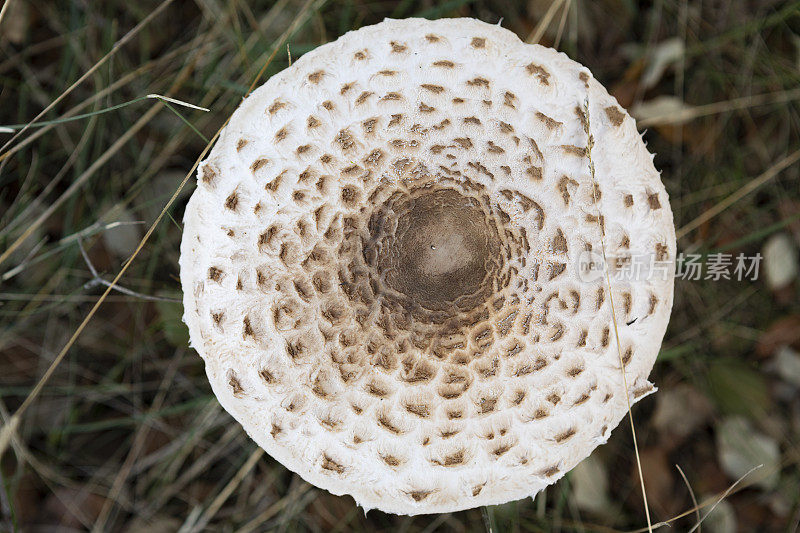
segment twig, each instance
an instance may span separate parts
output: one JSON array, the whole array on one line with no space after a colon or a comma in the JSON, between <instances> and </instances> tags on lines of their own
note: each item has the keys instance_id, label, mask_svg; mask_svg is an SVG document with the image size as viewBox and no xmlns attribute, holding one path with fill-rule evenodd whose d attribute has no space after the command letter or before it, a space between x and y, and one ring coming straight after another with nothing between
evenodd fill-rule
<instances>
[{"instance_id":1,"label":"twig","mask_svg":"<svg viewBox=\"0 0 800 533\"><path fill-rule=\"evenodd\" d=\"M16 275L25 269L45 243L47 242L48 238L44 237L37 243L34 246L16 267L4 273L2 277L0 277L0 281L5 281Z\"/></svg>"},{"instance_id":2,"label":"twig","mask_svg":"<svg viewBox=\"0 0 800 533\"><path fill-rule=\"evenodd\" d=\"M704 516L700 520L688 533L693 533L699 528L701 524L714 510L721 501L728 496L733 489L746 477L751 473L759 468L763 467L763 463L762 465L758 465L752 468L733 483L719 498Z\"/></svg>"},{"instance_id":3,"label":"twig","mask_svg":"<svg viewBox=\"0 0 800 533\"><path fill-rule=\"evenodd\" d=\"M758 465L750 470L738 479L719 495L717 500L709 511L695 526L695 528L710 514L719 503L732 493L738 492L735 488L742 480L755 470L762 467L764 465ZM665 520L660 521L652 526L652 529L659 529L664 526L670 526L677 520L686 517L702 508L708 506L708 501L712 498L707 498L703 503ZM634 530L627 531L627 533L647 533L650 528L641 528ZM692 533L696 530L693 529L688 533Z\"/></svg>"},{"instance_id":4,"label":"twig","mask_svg":"<svg viewBox=\"0 0 800 533\"><path fill-rule=\"evenodd\" d=\"M7 281L20 273L27 267L36 264L60 251L63 247L80 238L91 235L97 231L102 231L125 225L144 224L143 222L137 221L130 222L124 221L119 221L107 224L101 224L99 221L73 234L64 237L57 242L54 248L35 257L32 257L34 252L39 250L42 244L46 243L45 239L36 246L32 252L28 254L30 258L26 257L20 264L4 273L0 277L0 281Z\"/></svg>"},{"instance_id":5,"label":"twig","mask_svg":"<svg viewBox=\"0 0 800 533\"><path fill-rule=\"evenodd\" d=\"M94 278L84 284L84 289L89 289L98 285L109 287L118 292L144 300L151 301L161 301L181 303L182 299L174 298L153 296L137 292L119 285L109 282L101 277L90 260L83 246L82 239L78 236L77 243L82 256L93 277Z\"/></svg>"}]
</instances>

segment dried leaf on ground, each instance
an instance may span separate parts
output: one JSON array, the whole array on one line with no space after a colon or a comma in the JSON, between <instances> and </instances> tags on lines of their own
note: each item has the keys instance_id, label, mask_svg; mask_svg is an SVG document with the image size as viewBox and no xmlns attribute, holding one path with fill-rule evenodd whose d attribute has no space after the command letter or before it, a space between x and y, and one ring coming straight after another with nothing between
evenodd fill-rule
<instances>
[{"instance_id":1,"label":"dried leaf on ground","mask_svg":"<svg viewBox=\"0 0 800 533\"><path fill-rule=\"evenodd\" d=\"M182 304L176 302L162 301L157 301L156 305L161 321L161 328L167 340L172 346L179 347L185 347L189 345L189 337L188 330L182 319L183 313L183 308Z\"/></svg>"},{"instance_id":2,"label":"dried leaf on ground","mask_svg":"<svg viewBox=\"0 0 800 533\"><path fill-rule=\"evenodd\" d=\"M648 500L651 509L655 510L658 514L666 516L676 514L683 504L682 497L679 498L675 489L675 481L679 478L679 474L668 457L666 450L656 446L648 448L640 449L640 454L642 473L646 487ZM638 487L640 481L637 464L634 460L630 475L633 486ZM631 494L641 503L641 492L637 490Z\"/></svg>"},{"instance_id":3,"label":"dried leaf on ground","mask_svg":"<svg viewBox=\"0 0 800 533\"><path fill-rule=\"evenodd\" d=\"M10 1L7 11L0 25L0 39L4 38L14 44L20 44L24 42L28 36L30 24L30 6L28 2L20 0L21 1Z\"/></svg>"},{"instance_id":4,"label":"dried leaf on ground","mask_svg":"<svg viewBox=\"0 0 800 533\"><path fill-rule=\"evenodd\" d=\"M800 353L789 346L782 346L776 352L772 363L776 372L785 382L800 388Z\"/></svg>"},{"instance_id":5,"label":"dried leaf on ground","mask_svg":"<svg viewBox=\"0 0 800 533\"><path fill-rule=\"evenodd\" d=\"M103 241L106 249L120 259L126 259L133 253L137 246L141 237L140 227L136 224L136 219L131 212L123 208L113 210L113 222L119 223L103 232Z\"/></svg>"},{"instance_id":6,"label":"dried leaf on ground","mask_svg":"<svg viewBox=\"0 0 800 533\"><path fill-rule=\"evenodd\" d=\"M691 110L691 107L678 97L670 95L663 95L634 105L631 109L631 114L639 121L646 121L656 124L662 119L665 123L676 124L684 124L688 119L679 119L681 115Z\"/></svg>"},{"instance_id":7,"label":"dried leaf on ground","mask_svg":"<svg viewBox=\"0 0 800 533\"><path fill-rule=\"evenodd\" d=\"M737 521L734 507L728 500L721 500L710 513L711 506L708 507L705 513L701 512L701 517L708 515L702 522L703 531L710 533L735 533L738 531L737 526ZM713 496L708 496L705 498L710 498Z\"/></svg>"},{"instance_id":8,"label":"dried leaf on ground","mask_svg":"<svg viewBox=\"0 0 800 533\"><path fill-rule=\"evenodd\" d=\"M765 376L749 365L744 362L734 358L726 358L713 361L708 370L709 393L719 409L725 413L742 415L759 418L769 411L772 404Z\"/></svg>"},{"instance_id":9,"label":"dried leaf on ground","mask_svg":"<svg viewBox=\"0 0 800 533\"><path fill-rule=\"evenodd\" d=\"M654 87L661 79L667 69L682 59L685 53L685 47L683 41L678 37L674 37L655 44L647 59L646 67L641 80L642 85L648 89Z\"/></svg>"},{"instance_id":10,"label":"dried leaf on ground","mask_svg":"<svg viewBox=\"0 0 800 533\"><path fill-rule=\"evenodd\" d=\"M706 397L692 386L687 384L681 384L673 388L665 388L658 393L656 408L653 418L653 425L661 434L665 443L671 448L679 445L690 435L709 421L713 413L712 405Z\"/></svg>"},{"instance_id":11,"label":"dried leaf on ground","mask_svg":"<svg viewBox=\"0 0 800 533\"><path fill-rule=\"evenodd\" d=\"M769 238L762 249L764 273L767 285L772 290L779 290L789 285L797 277L798 271L798 250L792 238L787 233L779 233Z\"/></svg>"},{"instance_id":12,"label":"dried leaf on ground","mask_svg":"<svg viewBox=\"0 0 800 533\"><path fill-rule=\"evenodd\" d=\"M723 469L732 480L737 480L749 472L752 468L763 465L751 474L748 480L756 486L768 490L777 486L780 476L780 452L778 443L773 438L758 431L746 418L739 416L733 416L725 419L718 425L716 430L719 461Z\"/></svg>"},{"instance_id":13,"label":"dried leaf on ground","mask_svg":"<svg viewBox=\"0 0 800 533\"><path fill-rule=\"evenodd\" d=\"M773 322L761 336L756 347L756 352L758 356L763 358L772 355L776 350L782 346L791 346L796 349L800 349L800 315L790 315Z\"/></svg>"},{"instance_id":14,"label":"dried leaf on ground","mask_svg":"<svg viewBox=\"0 0 800 533\"><path fill-rule=\"evenodd\" d=\"M610 501L608 491L608 478L605 464L596 452L576 467L570 473L571 493L577 507L583 510L605 516L610 510Z\"/></svg>"},{"instance_id":15,"label":"dried leaf on ground","mask_svg":"<svg viewBox=\"0 0 800 533\"><path fill-rule=\"evenodd\" d=\"M89 492L87 488L72 488L62 487L56 489L47 499L44 506L45 511L60 518L60 522L63 526L77 528L90 525L97 519L106 500L103 496Z\"/></svg>"}]
</instances>

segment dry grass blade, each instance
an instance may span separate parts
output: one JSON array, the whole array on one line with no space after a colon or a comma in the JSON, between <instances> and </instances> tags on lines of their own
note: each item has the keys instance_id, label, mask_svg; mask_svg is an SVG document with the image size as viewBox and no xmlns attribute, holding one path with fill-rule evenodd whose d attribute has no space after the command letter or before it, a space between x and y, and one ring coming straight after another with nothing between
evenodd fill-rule
<instances>
[{"instance_id":1,"label":"dry grass blade","mask_svg":"<svg viewBox=\"0 0 800 533\"><path fill-rule=\"evenodd\" d=\"M641 2L549 0L403 0L395 3L364 0L247 0L55 2L0 0L0 451L0 530L141 531L296 531L580 531L602 533L709 532L734 513L738 530L795 531L800 523L800 495L791 490L800 456L792 431L798 416L791 408L800 388L785 362L795 360L797 346L774 348L780 336L793 339L798 313L795 278L785 291L766 290L765 265L750 279L704 279L712 254L753 258L773 239L800 241L800 88L798 84L800 1L754 0L727 10L704 0ZM624 283L616 275L619 229L607 216L601 232L611 279L596 279L593 289L606 291L599 319L606 322L605 349L622 427L611 433L590 476L567 474L549 490L510 504L414 518L360 509L353 500L318 489L262 454L211 393L201 357L187 347L181 304L157 301L149 295L178 297L182 208L194 187L196 172L131 261L131 256L207 142L251 88L344 33L391 18L474 17L556 48L586 66L634 116L642 109L639 125L662 173L684 258L700 256L701 272L676 280L672 316L651 379L663 388L632 415L622 391L624 376L631 387L628 403L636 405L640 383L630 365L620 377L619 344L647 318L635 304L628 317ZM768 442L777 444L779 461L744 454L735 472L718 439L720 427L744 399L755 421L767 414L770 422L757 428ZM606 116L592 96L593 155L602 211L630 197L605 186L599 153ZM586 157L573 161L583 177L570 200L580 217L596 215ZM511 113L496 95L508 85L503 78L483 92L491 115ZM572 492L599 485L607 481L606 500L576 498ZM581 236L601 259L596 224L587 219ZM630 212L648 212L650 198L634 194ZM568 128L577 145L586 146L583 128ZM671 96L665 107L645 106L658 94ZM501 359L498 372L514 371L516 360ZM542 391L527 389L525 402L534 402ZM370 61L384 52L369 41ZM738 476L762 461L766 465L737 481ZM684 54L664 54L679 40ZM433 435L433 446L452 444ZM485 425L497 434L490 414Z\"/></svg>"},{"instance_id":2,"label":"dry grass blade","mask_svg":"<svg viewBox=\"0 0 800 533\"><path fill-rule=\"evenodd\" d=\"M168 210L174 203L182 190L213 143L219 133L215 136L202 152L140 242L130 258L123 266L112 282L106 285L106 289L94 305L65 345L54 359L45 372L6 425L0 431L0 458L2 458L15 429L25 411L40 393L42 389L94 315L132 263L152 234ZM160 100L157 104L137 122L143 125L158 111L158 107L162 105ZM79 182L80 178L60 197L61 201L77 189L74 185ZM52 204L50 209L37 219L38 224L42 222L54 211ZM0 258L0 264L16 248L13 244ZM30 227L14 244L18 246L32 231ZM104 154L109 156L115 146L121 145L122 137ZM94 163L83 175L88 179L89 171L100 166ZM188 65L183 74L188 74Z\"/></svg>"},{"instance_id":3,"label":"dry grass blade","mask_svg":"<svg viewBox=\"0 0 800 533\"><path fill-rule=\"evenodd\" d=\"M527 43L538 44L552 21L557 11L565 2L565 0L555 0L549 7L541 21L537 25L526 40Z\"/></svg>"},{"instance_id":4,"label":"dry grass blade","mask_svg":"<svg viewBox=\"0 0 800 533\"><path fill-rule=\"evenodd\" d=\"M2 452L7 448L14 436L20 424L20 417L15 414L8 418L0 431L0 457L2 457Z\"/></svg>"},{"instance_id":5,"label":"dry grass blade","mask_svg":"<svg viewBox=\"0 0 800 533\"><path fill-rule=\"evenodd\" d=\"M180 303L182 299L159 297L140 293L119 285L112 286L111 282L109 282L101 277L92 263L79 237L78 242L79 249L82 256L93 277L90 281L85 284L84 287L89 287L97 284L102 285L107 287L111 286L116 291L129 296L140 299L150 301L163 301Z\"/></svg>"},{"instance_id":6,"label":"dry grass blade","mask_svg":"<svg viewBox=\"0 0 800 533\"><path fill-rule=\"evenodd\" d=\"M560 19L556 35L553 46L555 49L559 49L561 41L566 24L567 17L572 7L572 0L566 0L566 4L563 9L561 19Z\"/></svg>"},{"instance_id":7,"label":"dry grass blade","mask_svg":"<svg viewBox=\"0 0 800 533\"><path fill-rule=\"evenodd\" d=\"M701 521L699 510L698 503L693 490L685 474L679 465L676 464L675 467L679 472L688 490L693 504L696 510L697 524L699 525Z\"/></svg>"},{"instance_id":8,"label":"dry grass blade","mask_svg":"<svg viewBox=\"0 0 800 533\"><path fill-rule=\"evenodd\" d=\"M155 104L128 130L121 136L77 178L71 183L69 187L38 216L27 228L0 256L0 266L17 249L64 203L80 189L81 189L93 174L104 165L131 139L146 125L155 117L165 104L162 98L157 99ZM168 92L176 91L189 78L194 62L189 62L180 73ZM202 47L195 54L195 59L206 47Z\"/></svg>"},{"instance_id":9,"label":"dry grass blade","mask_svg":"<svg viewBox=\"0 0 800 533\"><path fill-rule=\"evenodd\" d=\"M20 406L0 431L0 459L3 456L24 412L38 396L45 385L91 319L133 262L169 209L174 203L202 160L206 155L226 124L227 119L198 157L190 170L183 179L167 203L141 240L129 259L110 283L65 345L59 352L42 376ZM282 37L280 44L276 45L269 61L263 67L254 81L248 93L254 88L282 43L297 27L300 21L312 4L312 0L308 0L298 16ZM16 248L13 244L0 258L0 264ZM30 233L30 229L14 243L18 245ZM190 69L191 62L184 70L183 74L187 76ZM107 154L119 143L120 139L105 153ZM151 119L147 114L136 123L140 123L146 118ZM161 105L161 99L157 104L149 112ZM325 0L318 0L317 5L321 5ZM87 172L99 165L93 164ZM49 209L46 214L50 215L54 209ZM71 186L67 192L76 190ZM41 217L36 221L43 221L45 217ZM176 85L183 80L176 80Z\"/></svg>"},{"instance_id":10,"label":"dry grass blade","mask_svg":"<svg viewBox=\"0 0 800 533\"><path fill-rule=\"evenodd\" d=\"M702 214L676 231L676 237L679 239L685 236L690 232L721 213L726 209L740 200L775 177L782 171L800 160L800 150L796 150L773 165L756 178L750 181L736 192L724 199L707 210Z\"/></svg>"},{"instance_id":11,"label":"dry grass blade","mask_svg":"<svg viewBox=\"0 0 800 533\"><path fill-rule=\"evenodd\" d=\"M13 433L25 411L38 396L45 385L77 339L110 293L128 269L168 210L178 197L181 191L195 171L200 162L210 147L210 143L198 158L190 171L183 180L152 225L137 246L129 261L125 262L123 266L110 284L106 286L105 290L65 345L59 352L35 386L12 416L9 422L0 431L0 458L2 458Z\"/></svg>"},{"instance_id":12,"label":"dry grass blade","mask_svg":"<svg viewBox=\"0 0 800 533\"><path fill-rule=\"evenodd\" d=\"M113 93L137 80L150 71L157 67L162 66L166 63L183 54L197 49L198 45L196 41L190 41L155 59L148 61L132 71L126 73L106 87L99 90L91 96L71 108L62 115L63 119L74 117L77 113L95 103L103 100ZM50 124L40 128L8 149L0 160L0 164L5 163L13 154L30 145L58 124ZM41 194L40 199L46 197L46 192L53 186L49 185ZM3 228L1 232L6 232L7 228Z\"/></svg>"},{"instance_id":13,"label":"dry grass blade","mask_svg":"<svg viewBox=\"0 0 800 533\"><path fill-rule=\"evenodd\" d=\"M53 108L77 87L87 79L112 57L117 51L134 37L166 8L166 7L175 0L164 0L158 7L148 14L148 16L139 23L119 40L114 45L110 51L97 62L77 80L69 87L64 91L23 128L18 132L1 147L0 151L6 150L9 146L33 124ZM8 151L0 154L0 162L7 157ZM5 2L4 9L7 7L10 2ZM2 257L0 257L0 263L2 263Z\"/></svg>"},{"instance_id":14,"label":"dry grass blade","mask_svg":"<svg viewBox=\"0 0 800 533\"><path fill-rule=\"evenodd\" d=\"M185 107L189 108L203 111L210 112L210 109L192 104L184 101L157 94L149 94L145 96L148 98L162 100Z\"/></svg>"},{"instance_id":15,"label":"dry grass blade","mask_svg":"<svg viewBox=\"0 0 800 533\"><path fill-rule=\"evenodd\" d=\"M258 461L265 453L263 449L257 447L251 454L247 460L237 472L231 480L215 498L208 507L194 524L187 528L182 528L182 531L194 532L204 530L209 522L219 510L223 504L231 495L255 466Z\"/></svg>"},{"instance_id":16,"label":"dry grass blade","mask_svg":"<svg viewBox=\"0 0 800 533\"><path fill-rule=\"evenodd\" d=\"M7 12L9 7L13 0L5 0L5 1L0 9L0 25L2 22L4 17Z\"/></svg>"},{"instance_id":17,"label":"dry grass blade","mask_svg":"<svg viewBox=\"0 0 800 533\"><path fill-rule=\"evenodd\" d=\"M608 294L615 339L626 401L628 418L630 423L638 473L647 523L647 530L651 533L653 528L652 524L643 474L634 421L631 408L631 404L628 385L619 336L616 314L613 297L613 292L606 254L605 233L600 221L602 217L599 211L600 199L597 195L599 188L595 174L595 167L592 158L592 149L594 142L591 130L588 95L584 104L585 126L585 131L588 138L586 151L589 162L589 169L592 182L592 195L594 204L598 206L598 212L595 218L600 237L600 242L603 261L603 272L608 290Z\"/></svg>"},{"instance_id":18,"label":"dry grass blade","mask_svg":"<svg viewBox=\"0 0 800 533\"><path fill-rule=\"evenodd\" d=\"M680 519L688 516L694 513L699 514L699 510L712 504L711 509L694 525L690 532L693 533L710 514L715 509L718 504L731 494L737 492L736 487L748 476L754 471L762 467L762 464L752 468L733 483L724 491L717 495L706 499L702 504L697 504L693 507L683 512L668 519L657 523L652 526L652 529L659 529L665 526L671 526L672 523ZM648 533L649 528L641 528L634 530L627 531L627 533Z\"/></svg>"},{"instance_id":19,"label":"dry grass blade","mask_svg":"<svg viewBox=\"0 0 800 533\"><path fill-rule=\"evenodd\" d=\"M676 113L674 112L667 114L650 117L637 121L637 126L645 128L683 123L700 117L723 113L739 109L744 109L764 105L789 102L800 98L800 87L789 90L748 96L686 108Z\"/></svg>"},{"instance_id":20,"label":"dry grass blade","mask_svg":"<svg viewBox=\"0 0 800 533\"><path fill-rule=\"evenodd\" d=\"M297 487L288 494L268 507L267 509L252 520L236 531L236 533L251 533L264 527L264 523L279 513L293 502L310 492L313 487L307 483L300 483Z\"/></svg>"},{"instance_id":21,"label":"dry grass blade","mask_svg":"<svg viewBox=\"0 0 800 533\"><path fill-rule=\"evenodd\" d=\"M750 474L754 471L763 466L764 465L759 465L752 468L733 483L715 502L709 510L688 533L694 533L700 526L703 521L713 512L720 502L724 500L739 483Z\"/></svg>"},{"instance_id":22,"label":"dry grass blade","mask_svg":"<svg viewBox=\"0 0 800 533\"><path fill-rule=\"evenodd\" d=\"M113 482L109 495L106 499L98 517L91 530L100 532L105 530L105 525L111 511L118 500L124 484L136 460L144 446L147 437L151 428L145 424L138 428L126 458ZM169 386L173 380L177 369L177 356L165 372L158 392L150 407L150 412L157 412L161 407L166 397Z\"/></svg>"}]
</instances>

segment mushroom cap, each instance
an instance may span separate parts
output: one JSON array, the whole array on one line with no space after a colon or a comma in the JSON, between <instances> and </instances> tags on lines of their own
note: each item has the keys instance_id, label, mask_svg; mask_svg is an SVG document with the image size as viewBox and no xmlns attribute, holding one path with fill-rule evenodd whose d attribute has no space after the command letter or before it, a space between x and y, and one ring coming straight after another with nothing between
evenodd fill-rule
<instances>
[{"instance_id":1,"label":"mushroom cap","mask_svg":"<svg viewBox=\"0 0 800 533\"><path fill-rule=\"evenodd\" d=\"M666 191L632 119L584 67L550 48L526 44L500 26L465 18L388 20L347 34L308 53L249 95L235 112L198 174L198 185L186 209L180 263L185 312L193 346L204 359L211 387L223 406L270 455L314 485L338 495L351 494L360 506L401 514L448 512L529 497L560 478L607 439L632 404L655 389L648 379L666 329L673 300L673 269L623 277L626 268L648 259L666 263L675 259L675 233ZM585 275L586 255L602 265L605 256L610 275Z\"/></svg>"}]
</instances>

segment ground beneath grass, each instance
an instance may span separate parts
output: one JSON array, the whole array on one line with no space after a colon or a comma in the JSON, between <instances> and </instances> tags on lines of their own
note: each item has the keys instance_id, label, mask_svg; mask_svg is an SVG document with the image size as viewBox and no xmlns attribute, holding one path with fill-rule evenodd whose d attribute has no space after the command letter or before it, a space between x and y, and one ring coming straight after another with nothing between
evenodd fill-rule
<instances>
[{"instance_id":1,"label":"ground beneath grass","mask_svg":"<svg viewBox=\"0 0 800 533\"><path fill-rule=\"evenodd\" d=\"M800 520L800 286L797 279L800 198L800 1L599 0L309 1L180 0L123 2L4 0L0 19L0 126L0 184L0 414L5 427L21 406L24 410L0 466L0 530L41 531L483 531L647 531L631 431L624 423L586 462L534 499L451 514L409 518L359 510L350 497L336 497L309 485L260 451L213 397L199 356L187 346L188 334L182 323L177 261L183 209L194 186L192 179L178 194L133 262L41 389L30 394L170 200L206 145L259 76L263 81L306 52L350 30L388 18L472 16L511 29L523 39L555 47L586 66L638 120L671 199L681 251L705 268L696 280L687 270L677 282L671 323L652 377L660 389L632 410L652 522L672 520L672 531L688 531L713 509L701 528L706 531L796 531ZM757 275L736 276L736 258L762 256ZM205 112L145 96L164 95L211 110ZM728 256L730 280L707 271Z\"/></svg>"}]
</instances>

